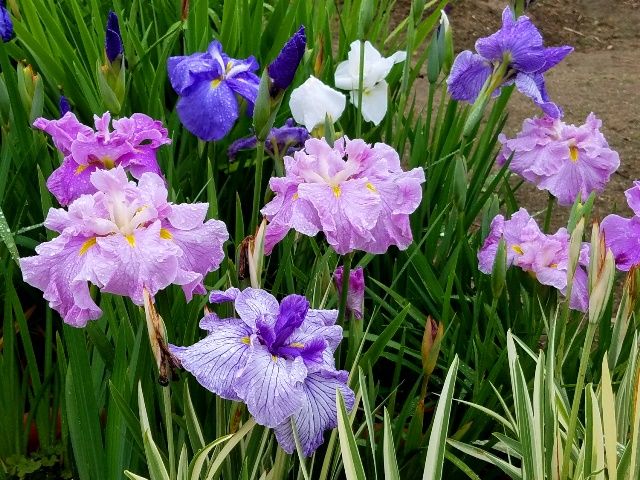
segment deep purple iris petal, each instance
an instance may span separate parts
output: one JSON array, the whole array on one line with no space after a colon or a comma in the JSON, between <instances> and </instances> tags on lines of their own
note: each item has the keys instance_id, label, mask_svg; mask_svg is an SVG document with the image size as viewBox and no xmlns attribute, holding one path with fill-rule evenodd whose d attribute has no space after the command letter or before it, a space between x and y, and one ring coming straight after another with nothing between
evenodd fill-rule
<instances>
[{"instance_id":1,"label":"deep purple iris petal","mask_svg":"<svg viewBox=\"0 0 640 480\"><path fill-rule=\"evenodd\" d=\"M286 297L280 302L280 309L274 329L276 333L276 338L275 345L279 347L290 337L294 330L300 327L305 319L309 306L308 300L303 296L293 294Z\"/></svg>"},{"instance_id":2,"label":"deep purple iris petal","mask_svg":"<svg viewBox=\"0 0 640 480\"><path fill-rule=\"evenodd\" d=\"M451 73L447 80L449 93L453 99L461 101L474 102L485 83L492 73L492 68L489 62L482 57L467 50L460 53L456 58L452 67Z\"/></svg>"}]
</instances>

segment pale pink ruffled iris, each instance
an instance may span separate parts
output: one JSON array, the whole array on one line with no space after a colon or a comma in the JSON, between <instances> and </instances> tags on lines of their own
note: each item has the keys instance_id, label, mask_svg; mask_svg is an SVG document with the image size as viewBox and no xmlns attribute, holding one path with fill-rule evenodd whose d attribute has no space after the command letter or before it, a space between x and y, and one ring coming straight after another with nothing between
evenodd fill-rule
<instances>
[{"instance_id":1,"label":"pale pink ruffled iris","mask_svg":"<svg viewBox=\"0 0 640 480\"><path fill-rule=\"evenodd\" d=\"M24 258L20 260L24 281L42 290L51 307L60 313L66 323L78 327L85 326L88 320L99 318L102 312L90 295L89 283L96 285L101 291L130 297L135 304L142 305L144 288L152 295L172 284L181 285L188 301L194 293L205 294L203 276L218 268L224 256L223 243L228 239L228 232L223 222L216 220L205 221L208 207L207 203L191 204L173 204L167 201L167 191L163 179L154 173L143 173L137 184L129 181L123 168L119 166L110 170L95 170L90 179L96 193L82 196L70 204L68 209L51 209L45 222L46 227L59 233L57 237L36 247L36 256Z\"/></svg>"},{"instance_id":2,"label":"pale pink ruffled iris","mask_svg":"<svg viewBox=\"0 0 640 480\"><path fill-rule=\"evenodd\" d=\"M357 250L378 254L383 253L392 245L405 250L413 240L408 216L417 209L422 197L421 185L425 180L423 168L415 168L406 172L402 170L397 152L388 145L381 143L370 146L362 140L350 140L344 137L336 141L333 149L325 140L312 139L306 140L304 149L285 159L286 177L270 179L270 187L276 195L261 211L269 222L266 231L265 250L268 255L277 243L282 240L291 229L308 236L323 232L329 244L341 255Z\"/></svg>"}]
</instances>

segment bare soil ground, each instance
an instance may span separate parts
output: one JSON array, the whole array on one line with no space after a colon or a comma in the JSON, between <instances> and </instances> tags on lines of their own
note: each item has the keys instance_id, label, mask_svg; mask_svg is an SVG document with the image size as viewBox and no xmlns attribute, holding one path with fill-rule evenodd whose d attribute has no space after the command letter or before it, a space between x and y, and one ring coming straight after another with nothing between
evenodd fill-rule
<instances>
[{"instance_id":1,"label":"bare soil ground","mask_svg":"<svg viewBox=\"0 0 640 480\"><path fill-rule=\"evenodd\" d=\"M616 209L627 213L624 191L630 187L633 180L640 179L640 0L538 0L526 11L541 31L547 45L572 45L576 50L546 76L548 90L552 98L564 108L566 122L581 124L592 110L603 122L603 131L611 146L620 153L621 165L604 192L597 200L596 215L602 216ZM476 38L493 33L500 26L500 14L507 0L457 0L453 1L449 17L453 28L456 50L472 49ZM523 119L540 114L531 101L515 93L510 104L509 119L506 129L506 134L514 134L520 129ZM520 202L532 211L542 210L546 206L547 195L528 185L519 192ZM569 209L557 209L553 223L558 227L566 222Z\"/></svg>"}]
</instances>

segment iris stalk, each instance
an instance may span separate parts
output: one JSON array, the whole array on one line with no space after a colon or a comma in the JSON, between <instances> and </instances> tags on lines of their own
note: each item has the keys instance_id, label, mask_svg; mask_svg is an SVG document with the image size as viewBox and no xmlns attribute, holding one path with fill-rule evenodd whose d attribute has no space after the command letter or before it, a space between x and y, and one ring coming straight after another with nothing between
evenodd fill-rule
<instances>
[{"instance_id":1,"label":"iris stalk","mask_svg":"<svg viewBox=\"0 0 640 480\"><path fill-rule=\"evenodd\" d=\"M254 183L253 201L252 216L251 215L250 231L255 232L257 225L257 221L259 209L261 192L261 187L264 155L264 142L258 139L257 146L256 159Z\"/></svg>"}]
</instances>

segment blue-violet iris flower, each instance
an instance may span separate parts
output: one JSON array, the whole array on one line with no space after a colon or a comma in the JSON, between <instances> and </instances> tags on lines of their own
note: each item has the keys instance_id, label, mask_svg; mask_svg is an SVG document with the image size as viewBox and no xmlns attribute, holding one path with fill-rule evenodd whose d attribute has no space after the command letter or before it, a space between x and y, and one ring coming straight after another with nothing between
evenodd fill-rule
<instances>
[{"instance_id":1,"label":"blue-violet iris flower","mask_svg":"<svg viewBox=\"0 0 640 480\"><path fill-rule=\"evenodd\" d=\"M70 111L71 111L71 108L68 99L63 95L61 95L59 101L59 106L60 118L64 117L64 115Z\"/></svg>"},{"instance_id":2,"label":"blue-violet iris flower","mask_svg":"<svg viewBox=\"0 0 640 480\"><path fill-rule=\"evenodd\" d=\"M220 140L232 129L239 115L239 107L236 93L248 101L250 115L258 93L259 79L254 72L258 69L258 63L253 55L246 59L234 59L225 54L219 41L212 41L206 52L201 52L186 56L169 57L168 62L168 73L171 84L180 97L177 106L178 114L183 125L196 136L205 141Z\"/></svg>"},{"instance_id":3,"label":"blue-violet iris flower","mask_svg":"<svg viewBox=\"0 0 640 480\"><path fill-rule=\"evenodd\" d=\"M502 13L502 28L488 37L479 38L475 43L476 53L466 50L460 53L455 60L449 77L447 81L449 92L453 99L470 102L474 102L480 93L487 80L501 70L506 71L501 78L494 78L491 86L493 95L498 95L500 87L514 84L519 91L530 98L550 117L557 118L562 117L562 109L550 100L546 90L543 74L561 61L574 49L569 46L544 48L542 35L528 17L524 16L515 19L511 10L508 6ZM507 62L506 69L499 69L503 64Z\"/></svg>"},{"instance_id":4,"label":"blue-violet iris flower","mask_svg":"<svg viewBox=\"0 0 640 480\"><path fill-rule=\"evenodd\" d=\"M290 454L296 449L292 426L295 425L304 455L310 455L322 444L324 431L337 426L336 391L340 390L349 409L354 405L354 393L347 385L348 372L335 370L334 353L342 338L342 328L336 324L337 310L312 310L306 298L299 295L288 295L279 304L274 296L264 290L249 288L242 291L232 288L226 291L212 291L210 298L213 303L234 302L237 317L221 319L214 314L208 314L200 322L200 327L208 332L207 337L188 347L169 346L171 351L183 368L190 372L204 387L225 399L244 402L258 424L275 429L276 438L282 448Z\"/></svg>"}]
</instances>

